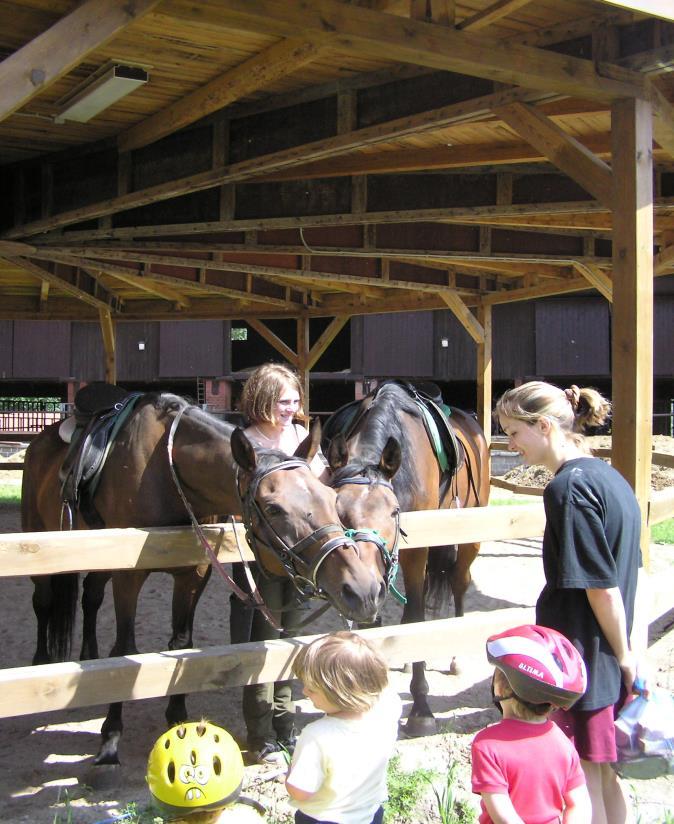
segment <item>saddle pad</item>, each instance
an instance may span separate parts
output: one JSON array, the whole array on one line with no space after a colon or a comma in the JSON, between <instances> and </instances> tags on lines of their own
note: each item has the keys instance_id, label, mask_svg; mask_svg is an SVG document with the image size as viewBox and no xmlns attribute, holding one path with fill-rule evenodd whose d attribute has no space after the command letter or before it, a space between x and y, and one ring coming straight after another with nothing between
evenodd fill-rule
<instances>
[{"instance_id":1,"label":"saddle pad","mask_svg":"<svg viewBox=\"0 0 674 824\"><path fill-rule=\"evenodd\" d=\"M58 431L59 436L65 443L70 444L77 425L77 421L75 416L71 415L61 422Z\"/></svg>"}]
</instances>

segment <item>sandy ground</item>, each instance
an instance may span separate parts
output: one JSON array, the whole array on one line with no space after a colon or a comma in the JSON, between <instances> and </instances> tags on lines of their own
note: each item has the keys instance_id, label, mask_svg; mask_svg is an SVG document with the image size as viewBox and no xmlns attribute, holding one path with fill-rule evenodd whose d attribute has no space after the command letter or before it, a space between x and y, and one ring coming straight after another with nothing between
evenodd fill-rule
<instances>
[{"instance_id":1,"label":"sandy ground","mask_svg":"<svg viewBox=\"0 0 674 824\"><path fill-rule=\"evenodd\" d=\"M145 763L151 745L164 728L164 700L133 702L125 705L125 732L121 746L121 767L93 767L105 707L96 707L0 720L0 821L42 824L68 821L62 802L67 790L74 824L97 824L114 818L132 801L143 811L150 802L144 780ZM405 740L402 734L397 746L403 768L411 770L421 766L442 772L450 760L459 760L462 796L476 803L469 791L469 746L474 733L498 717L490 704L489 687L490 669L481 650L461 662L462 672L457 677L446 673L452 656L450 650L440 650L437 660L429 662L430 703L443 732L418 740ZM533 605L543 583L539 540L525 540L516 542L484 544L473 567L474 583L466 600L469 611ZM0 642L3 668L29 665L35 643L35 621L31 605L32 586L29 578L0 579ZM162 650L167 640L170 609L170 576L159 573L151 575L140 598L137 626L140 651ZM228 640L228 599L224 584L215 575L204 593L196 615L195 646L204 647ZM239 689L192 695L188 705L192 718L204 716L228 728L236 736L243 736ZM665 809L674 809L674 777L632 783L630 788L641 824L664 822ZM267 802L270 822L291 821L281 782L268 779L270 771L252 766L246 770L247 793ZM671 608L674 589L674 546L653 546L652 551L655 590L653 616L665 613ZM651 648L659 684L674 690L674 632L664 629L664 636ZM103 651L111 646L114 621L112 598L108 591L99 621L99 637ZM18 507L0 507L0 532L19 531ZM409 674L394 670L391 677L406 706L410 707ZM440 821L430 797L418 812L413 824ZM315 717L307 701L298 701L298 722L300 726ZM390 599L384 617L385 623L398 623L401 608ZM319 630L339 627L334 619L324 621ZM674 627L672 613L658 627Z\"/></svg>"}]
</instances>

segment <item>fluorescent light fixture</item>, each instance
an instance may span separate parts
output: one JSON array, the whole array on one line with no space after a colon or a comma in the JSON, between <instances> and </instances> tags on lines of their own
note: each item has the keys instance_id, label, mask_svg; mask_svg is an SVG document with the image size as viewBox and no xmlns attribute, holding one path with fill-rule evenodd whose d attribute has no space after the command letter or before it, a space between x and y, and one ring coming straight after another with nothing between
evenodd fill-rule
<instances>
[{"instance_id":1,"label":"fluorescent light fixture","mask_svg":"<svg viewBox=\"0 0 674 824\"><path fill-rule=\"evenodd\" d=\"M149 78L148 72L140 67L115 64L107 64L102 69L74 90L72 94L60 102L60 108L55 118L56 123L67 121L87 122L138 87L148 82Z\"/></svg>"}]
</instances>

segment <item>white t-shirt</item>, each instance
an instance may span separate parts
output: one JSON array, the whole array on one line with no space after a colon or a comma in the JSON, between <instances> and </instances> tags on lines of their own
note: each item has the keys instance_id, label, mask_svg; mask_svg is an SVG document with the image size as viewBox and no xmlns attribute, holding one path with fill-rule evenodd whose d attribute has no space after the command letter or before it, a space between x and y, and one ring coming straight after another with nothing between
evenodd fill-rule
<instances>
[{"instance_id":1,"label":"white t-shirt","mask_svg":"<svg viewBox=\"0 0 674 824\"><path fill-rule=\"evenodd\" d=\"M394 749L402 707L399 696L392 689L386 689L373 708L359 718L345 719L327 715L305 727L298 738L287 781L299 789L316 794L311 799L300 802L291 799L292 804L311 817L343 824L369 824L378 807L387 799L386 775L387 765Z\"/></svg>"}]
</instances>

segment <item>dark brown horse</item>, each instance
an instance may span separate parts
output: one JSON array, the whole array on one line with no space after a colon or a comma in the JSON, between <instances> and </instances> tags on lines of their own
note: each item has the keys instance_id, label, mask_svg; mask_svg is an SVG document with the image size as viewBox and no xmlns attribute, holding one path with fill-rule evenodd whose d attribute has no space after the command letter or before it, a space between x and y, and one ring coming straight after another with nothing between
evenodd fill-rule
<instances>
[{"instance_id":1,"label":"dark brown horse","mask_svg":"<svg viewBox=\"0 0 674 824\"><path fill-rule=\"evenodd\" d=\"M109 452L93 501L101 523L110 528L172 526L189 523L185 505L172 478L168 451L169 433L173 434L172 463L184 495L199 521L217 513L241 514L241 493L250 510L257 512L259 562L271 572L298 578L298 589L325 597L342 613L356 620L371 620L384 596L385 586L377 571L376 557L356 552L354 543L345 537L336 512L336 492L322 484L310 471L305 459L311 460L320 442L320 424L299 447L294 460L277 451L254 450L242 431L220 421L175 395L154 393L142 396L121 428ZM58 474L68 448L59 436L59 424L47 427L29 446L25 458L22 494L22 527L24 531L56 531L61 521L61 486ZM136 653L135 619L138 596L150 570L89 573L83 583L83 659L97 658L96 619L107 581L112 577L117 629L111 656ZM78 591L76 573L35 577L34 607L38 622L38 640L34 664L63 659L69 652ZM171 649L191 648L194 611L211 572L209 564L166 570L174 576ZM122 703L112 704L102 728L102 742L96 763L118 763L118 745L122 730ZM185 696L171 696L166 713L169 725L186 719ZM80 514L75 515L74 529L90 528Z\"/></svg>"},{"instance_id":2,"label":"dark brown horse","mask_svg":"<svg viewBox=\"0 0 674 824\"><path fill-rule=\"evenodd\" d=\"M337 433L327 445L327 458L333 472L332 483L338 494L338 513L345 526L364 531L365 536L375 531L389 551L396 546L398 531L398 505L401 512L487 505L489 492L489 452L484 434L473 417L457 409L451 408L450 422L459 445L459 468L454 472L443 473L426 428L420 406L405 387L390 381L364 399L346 435ZM424 621L426 597L439 603L452 592L457 617L463 615L463 599L471 579L470 567L479 550L479 543L433 548L430 555L428 549L400 549L400 561L407 599L403 613L402 623ZM435 721L426 698L428 691L424 662L414 662L410 689L414 703L407 723L408 735L421 735L435 730ZM343 428L337 412L324 426L329 435ZM453 536L446 535L449 545Z\"/></svg>"}]
</instances>

